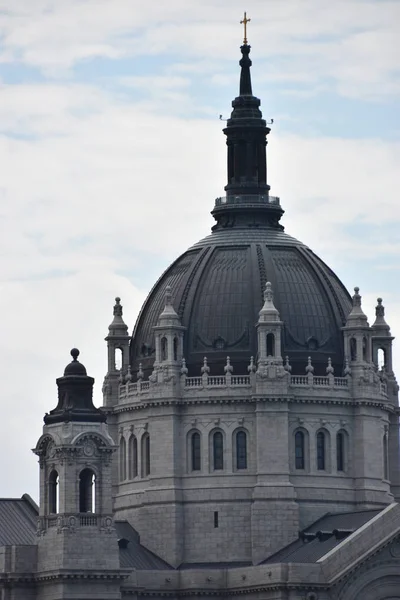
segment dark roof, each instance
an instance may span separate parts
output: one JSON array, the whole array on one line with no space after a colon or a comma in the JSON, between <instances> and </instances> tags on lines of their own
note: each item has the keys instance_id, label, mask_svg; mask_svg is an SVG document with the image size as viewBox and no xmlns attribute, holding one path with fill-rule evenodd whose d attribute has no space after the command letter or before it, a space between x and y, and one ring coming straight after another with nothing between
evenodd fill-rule
<instances>
[{"instance_id":1,"label":"dark roof","mask_svg":"<svg viewBox=\"0 0 400 600\"><path fill-rule=\"evenodd\" d=\"M367 510L362 511L333 514L329 513L324 516L304 530L299 534L299 538L264 561L260 564L283 563L314 563L339 544L347 537L382 511L380 510Z\"/></svg>"},{"instance_id":2,"label":"dark roof","mask_svg":"<svg viewBox=\"0 0 400 600\"><path fill-rule=\"evenodd\" d=\"M36 542L36 536L38 509L33 500L26 494L20 499L0 499L0 546L13 545L34 545Z\"/></svg>"},{"instance_id":3,"label":"dark roof","mask_svg":"<svg viewBox=\"0 0 400 600\"><path fill-rule=\"evenodd\" d=\"M250 561L231 561L227 562L212 562L190 563L182 563L178 568L179 570L198 569L228 569L244 567L252 566L254 564Z\"/></svg>"},{"instance_id":4,"label":"dark roof","mask_svg":"<svg viewBox=\"0 0 400 600\"><path fill-rule=\"evenodd\" d=\"M115 521L115 525L120 547L120 566L123 568L130 568L140 570L168 570L173 569L173 567L143 546L141 545L139 536L135 529L126 521Z\"/></svg>"}]
</instances>

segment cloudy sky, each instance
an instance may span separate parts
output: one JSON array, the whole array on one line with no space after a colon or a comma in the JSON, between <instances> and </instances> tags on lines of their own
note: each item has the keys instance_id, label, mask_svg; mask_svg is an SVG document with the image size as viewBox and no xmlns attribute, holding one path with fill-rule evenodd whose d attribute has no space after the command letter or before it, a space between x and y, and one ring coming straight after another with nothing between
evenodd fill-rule
<instances>
[{"instance_id":1,"label":"cloudy sky","mask_svg":"<svg viewBox=\"0 0 400 600\"><path fill-rule=\"evenodd\" d=\"M275 119L268 149L269 176L273 194L281 196L286 231L308 244L337 272L349 289L359 284L371 321L377 295L382 295L393 334L400 336L400 169L400 66L400 4L399 0L248 0L245 6L237 0L155 0L0 0L0 288L2 391L0 496L18 496L27 491L37 500L38 466L30 452L41 432L43 414L57 404L55 378L62 374L72 346L80 347L82 362L96 379L95 402L101 404L101 387L106 368L106 336L115 296L121 295L126 321L132 330L139 308L153 282L172 259L210 231L214 198L222 194L225 181L225 142L219 115L229 116L231 99L237 94L242 27L238 24L245 8L252 20L249 26L254 94L261 98L264 117ZM400 350L396 352L397 368L400 372Z\"/></svg>"}]
</instances>

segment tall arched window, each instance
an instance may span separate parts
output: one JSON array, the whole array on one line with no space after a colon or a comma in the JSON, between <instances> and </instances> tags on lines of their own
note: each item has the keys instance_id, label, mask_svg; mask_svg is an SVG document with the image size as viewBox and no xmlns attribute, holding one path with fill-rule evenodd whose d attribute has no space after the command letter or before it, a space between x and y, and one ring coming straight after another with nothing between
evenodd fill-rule
<instances>
[{"instance_id":1,"label":"tall arched window","mask_svg":"<svg viewBox=\"0 0 400 600\"><path fill-rule=\"evenodd\" d=\"M141 456L142 460L141 465L141 469L142 477L146 477L150 475L150 436L147 432L142 436L141 445Z\"/></svg>"},{"instance_id":2,"label":"tall arched window","mask_svg":"<svg viewBox=\"0 0 400 600\"><path fill-rule=\"evenodd\" d=\"M116 348L115 351L114 358L114 362L115 370L119 370L122 368L123 360L123 353L121 348Z\"/></svg>"},{"instance_id":3,"label":"tall arched window","mask_svg":"<svg viewBox=\"0 0 400 600\"><path fill-rule=\"evenodd\" d=\"M303 431L297 431L295 435L295 469L305 469L305 437Z\"/></svg>"},{"instance_id":4,"label":"tall arched window","mask_svg":"<svg viewBox=\"0 0 400 600\"><path fill-rule=\"evenodd\" d=\"M243 431L238 431L236 435L236 469L247 469L247 434Z\"/></svg>"},{"instance_id":5,"label":"tall arched window","mask_svg":"<svg viewBox=\"0 0 400 600\"><path fill-rule=\"evenodd\" d=\"M119 454L120 479L120 481L125 481L127 477L126 462L126 442L124 437L121 437L120 441Z\"/></svg>"},{"instance_id":6,"label":"tall arched window","mask_svg":"<svg viewBox=\"0 0 400 600\"><path fill-rule=\"evenodd\" d=\"M59 476L57 471L53 470L50 474L48 484L49 511L49 513L55 514L59 512Z\"/></svg>"},{"instance_id":7,"label":"tall arched window","mask_svg":"<svg viewBox=\"0 0 400 600\"><path fill-rule=\"evenodd\" d=\"M174 361L177 361L178 359L178 338L176 337L174 337L173 344L173 349Z\"/></svg>"},{"instance_id":8,"label":"tall arched window","mask_svg":"<svg viewBox=\"0 0 400 600\"><path fill-rule=\"evenodd\" d=\"M79 512L83 513L88 512L95 512L95 475L93 471L89 468L85 468L80 474L79 479Z\"/></svg>"},{"instance_id":9,"label":"tall arched window","mask_svg":"<svg viewBox=\"0 0 400 600\"><path fill-rule=\"evenodd\" d=\"M213 436L213 466L214 470L223 470L223 434L220 432L215 432Z\"/></svg>"},{"instance_id":10,"label":"tall arched window","mask_svg":"<svg viewBox=\"0 0 400 600\"><path fill-rule=\"evenodd\" d=\"M368 341L366 337L364 335L363 340L363 359L366 363L368 360Z\"/></svg>"},{"instance_id":11,"label":"tall arched window","mask_svg":"<svg viewBox=\"0 0 400 600\"><path fill-rule=\"evenodd\" d=\"M194 432L191 436L191 463L192 471L197 471L201 470L201 440L199 432Z\"/></svg>"},{"instance_id":12,"label":"tall arched window","mask_svg":"<svg viewBox=\"0 0 400 600\"><path fill-rule=\"evenodd\" d=\"M383 437L383 455L384 479L387 480L389 479L388 457L388 445L387 434L385 433Z\"/></svg>"},{"instance_id":13,"label":"tall arched window","mask_svg":"<svg viewBox=\"0 0 400 600\"><path fill-rule=\"evenodd\" d=\"M337 467L337 471L344 471L345 469L345 436L343 432L338 432L336 438L336 451Z\"/></svg>"},{"instance_id":14,"label":"tall arched window","mask_svg":"<svg viewBox=\"0 0 400 600\"><path fill-rule=\"evenodd\" d=\"M386 366L386 350L382 348L378 348L377 353L377 365L379 369L381 369Z\"/></svg>"},{"instance_id":15,"label":"tall arched window","mask_svg":"<svg viewBox=\"0 0 400 600\"><path fill-rule=\"evenodd\" d=\"M163 337L161 340L161 361L166 361L168 358L168 341L166 337Z\"/></svg>"},{"instance_id":16,"label":"tall arched window","mask_svg":"<svg viewBox=\"0 0 400 600\"><path fill-rule=\"evenodd\" d=\"M326 443L325 436L324 432L319 431L317 435L317 469L320 470L325 470L326 452L326 447L325 449Z\"/></svg>"},{"instance_id":17,"label":"tall arched window","mask_svg":"<svg viewBox=\"0 0 400 600\"><path fill-rule=\"evenodd\" d=\"M266 337L267 356L275 356L275 337L273 333L268 333Z\"/></svg>"},{"instance_id":18,"label":"tall arched window","mask_svg":"<svg viewBox=\"0 0 400 600\"><path fill-rule=\"evenodd\" d=\"M350 340L350 360L352 361L356 361L357 359L357 343L356 339L352 337Z\"/></svg>"},{"instance_id":19,"label":"tall arched window","mask_svg":"<svg viewBox=\"0 0 400 600\"><path fill-rule=\"evenodd\" d=\"M138 454L137 439L135 435L131 435L129 441L128 453L129 461L129 478L132 479L138 476Z\"/></svg>"}]
</instances>

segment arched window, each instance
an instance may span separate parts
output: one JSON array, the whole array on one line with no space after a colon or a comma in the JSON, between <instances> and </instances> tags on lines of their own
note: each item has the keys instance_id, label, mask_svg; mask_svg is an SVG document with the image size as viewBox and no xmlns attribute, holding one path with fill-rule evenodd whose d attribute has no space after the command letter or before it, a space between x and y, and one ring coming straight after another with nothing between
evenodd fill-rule
<instances>
[{"instance_id":1,"label":"arched window","mask_svg":"<svg viewBox=\"0 0 400 600\"><path fill-rule=\"evenodd\" d=\"M176 337L174 337L173 344L173 349L174 361L177 361L178 359L178 338Z\"/></svg>"},{"instance_id":2,"label":"arched window","mask_svg":"<svg viewBox=\"0 0 400 600\"><path fill-rule=\"evenodd\" d=\"M380 370L386 366L386 353L385 349L381 348L378 348L377 353L377 365Z\"/></svg>"},{"instance_id":3,"label":"arched window","mask_svg":"<svg viewBox=\"0 0 400 600\"><path fill-rule=\"evenodd\" d=\"M55 514L59 512L59 476L57 471L53 470L50 474L48 483L49 513Z\"/></svg>"},{"instance_id":4,"label":"arched window","mask_svg":"<svg viewBox=\"0 0 400 600\"><path fill-rule=\"evenodd\" d=\"M126 442L124 437L121 437L120 441L119 454L120 479L120 481L125 481L127 477L126 462Z\"/></svg>"},{"instance_id":5,"label":"arched window","mask_svg":"<svg viewBox=\"0 0 400 600\"><path fill-rule=\"evenodd\" d=\"M213 438L213 466L214 470L223 470L223 434L219 431L214 433Z\"/></svg>"},{"instance_id":6,"label":"arched window","mask_svg":"<svg viewBox=\"0 0 400 600\"><path fill-rule=\"evenodd\" d=\"M326 451L324 450L326 450L325 446L326 446L325 436L324 432L319 431L317 435L317 469L320 470L325 470L325 463L326 457L325 458Z\"/></svg>"},{"instance_id":7,"label":"arched window","mask_svg":"<svg viewBox=\"0 0 400 600\"><path fill-rule=\"evenodd\" d=\"M267 356L275 356L275 337L273 333L268 333L266 337Z\"/></svg>"},{"instance_id":8,"label":"arched window","mask_svg":"<svg viewBox=\"0 0 400 600\"><path fill-rule=\"evenodd\" d=\"M351 339L350 337L350 360L352 361L356 361L357 359L357 343L356 339L352 337Z\"/></svg>"},{"instance_id":9,"label":"arched window","mask_svg":"<svg viewBox=\"0 0 400 600\"><path fill-rule=\"evenodd\" d=\"M236 469L247 469L247 434L243 431L238 431L236 435Z\"/></svg>"},{"instance_id":10,"label":"arched window","mask_svg":"<svg viewBox=\"0 0 400 600\"><path fill-rule=\"evenodd\" d=\"M305 469L305 437L303 431L297 431L295 435L295 468L300 470L301 469Z\"/></svg>"},{"instance_id":11,"label":"arched window","mask_svg":"<svg viewBox=\"0 0 400 600\"><path fill-rule=\"evenodd\" d=\"M141 444L141 456L142 460L141 465L141 469L142 477L146 477L150 475L150 438L149 433L145 433L142 437Z\"/></svg>"},{"instance_id":12,"label":"arched window","mask_svg":"<svg viewBox=\"0 0 400 600\"><path fill-rule=\"evenodd\" d=\"M163 337L161 340L161 361L165 361L168 360L168 341L166 337Z\"/></svg>"},{"instance_id":13,"label":"arched window","mask_svg":"<svg viewBox=\"0 0 400 600\"><path fill-rule=\"evenodd\" d=\"M129 441L128 453L129 459L129 478L132 479L138 476L138 454L137 439L135 435L131 435Z\"/></svg>"},{"instance_id":14,"label":"arched window","mask_svg":"<svg viewBox=\"0 0 400 600\"><path fill-rule=\"evenodd\" d=\"M93 471L89 468L85 468L80 474L79 479L79 512L83 513L88 512L95 512L95 475Z\"/></svg>"},{"instance_id":15,"label":"arched window","mask_svg":"<svg viewBox=\"0 0 400 600\"><path fill-rule=\"evenodd\" d=\"M338 432L336 438L336 453L337 471L339 472L345 470L345 434L342 432Z\"/></svg>"},{"instance_id":16,"label":"arched window","mask_svg":"<svg viewBox=\"0 0 400 600\"><path fill-rule=\"evenodd\" d=\"M122 368L123 360L123 356L122 349L120 348L116 348L115 351L114 358L114 362L115 370L119 370Z\"/></svg>"},{"instance_id":17,"label":"arched window","mask_svg":"<svg viewBox=\"0 0 400 600\"><path fill-rule=\"evenodd\" d=\"M388 445L387 434L385 433L383 437L383 455L384 479L387 480L389 479L388 457Z\"/></svg>"},{"instance_id":18,"label":"arched window","mask_svg":"<svg viewBox=\"0 0 400 600\"><path fill-rule=\"evenodd\" d=\"M191 463L192 471L197 471L201 470L201 440L199 432L194 432L191 436Z\"/></svg>"},{"instance_id":19,"label":"arched window","mask_svg":"<svg viewBox=\"0 0 400 600\"><path fill-rule=\"evenodd\" d=\"M366 337L364 335L363 340L363 359L366 363L368 360L368 341Z\"/></svg>"}]
</instances>

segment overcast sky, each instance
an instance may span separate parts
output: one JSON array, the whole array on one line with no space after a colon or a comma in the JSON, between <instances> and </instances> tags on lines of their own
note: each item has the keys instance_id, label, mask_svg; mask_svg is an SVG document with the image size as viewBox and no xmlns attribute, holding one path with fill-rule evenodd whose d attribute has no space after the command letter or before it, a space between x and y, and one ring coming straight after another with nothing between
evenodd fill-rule
<instances>
[{"instance_id":1,"label":"overcast sky","mask_svg":"<svg viewBox=\"0 0 400 600\"><path fill-rule=\"evenodd\" d=\"M282 221L287 232L305 242L334 269L350 290L360 285L365 310L373 322L376 297L382 295L393 334L400 336L400 202L400 102L400 1L393 0L247 0L246 6L237 0L153 0L0 0L0 280L2 400L0 471L0 496L19 496L26 491L38 500L38 464L31 452L41 432L43 414L57 405L56 377L61 376L72 346L78 347L89 374L96 378L95 400L100 405L102 381L106 370L106 336L115 296L120 294L130 332L145 296L164 268L191 244L209 233L212 222L210 214L216 196L222 195L225 182L225 141L219 116L229 117L231 101L238 93L241 28L239 22L245 8L251 20L248 35L251 46L253 92L261 99L264 118L275 119L268 147L269 184L273 195L279 195L286 213ZM394 355L400 372L400 350Z\"/></svg>"}]
</instances>

